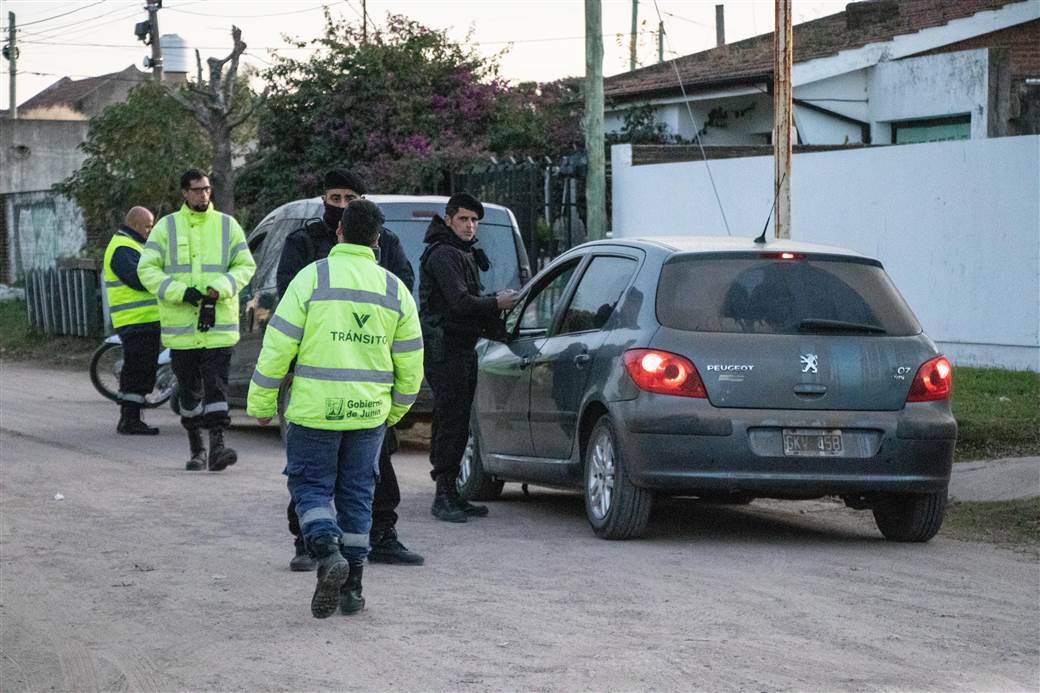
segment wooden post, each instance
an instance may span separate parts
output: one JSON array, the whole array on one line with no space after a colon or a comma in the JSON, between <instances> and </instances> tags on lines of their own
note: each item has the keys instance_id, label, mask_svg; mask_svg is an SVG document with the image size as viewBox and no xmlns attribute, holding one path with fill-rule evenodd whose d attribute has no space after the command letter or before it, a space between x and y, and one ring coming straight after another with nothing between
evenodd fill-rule
<instances>
[{"instance_id":1,"label":"wooden post","mask_svg":"<svg viewBox=\"0 0 1040 693\"><path fill-rule=\"evenodd\" d=\"M606 227L605 194L605 164L603 123L604 103L603 80L603 52L601 6L600 0L585 0L586 17L585 38L586 47L585 110L585 144L587 156L586 195L586 232L589 240L605 238Z\"/></svg>"},{"instance_id":2,"label":"wooden post","mask_svg":"<svg viewBox=\"0 0 1040 693\"><path fill-rule=\"evenodd\" d=\"M12 120L18 118L16 90L16 82L18 49L16 43L16 18L15 13L9 11L9 41L7 47L6 56L9 62L9 116Z\"/></svg>"},{"instance_id":3,"label":"wooden post","mask_svg":"<svg viewBox=\"0 0 1040 693\"><path fill-rule=\"evenodd\" d=\"M635 70L637 67L637 43L638 21L638 0L632 0L631 21L630 46L630 70Z\"/></svg>"},{"instance_id":4,"label":"wooden post","mask_svg":"<svg viewBox=\"0 0 1040 693\"><path fill-rule=\"evenodd\" d=\"M773 86L774 124L773 138L774 150L774 193L776 197L775 238L790 238L791 207L790 192L792 145L792 91L791 76L793 57L793 39L791 5L793 0L775 0L776 8L774 42L774 82Z\"/></svg>"}]
</instances>

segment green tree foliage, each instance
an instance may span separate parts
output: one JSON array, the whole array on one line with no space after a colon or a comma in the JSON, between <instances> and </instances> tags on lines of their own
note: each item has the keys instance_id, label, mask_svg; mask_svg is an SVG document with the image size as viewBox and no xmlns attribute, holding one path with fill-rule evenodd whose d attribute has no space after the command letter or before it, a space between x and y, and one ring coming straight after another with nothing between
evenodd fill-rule
<instances>
[{"instance_id":1,"label":"green tree foliage","mask_svg":"<svg viewBox=\"0 0 1040 693\"><path fill-rule=\"evenodd\" d=\"M473 48L451 41L445 32L432 30L403 16L388 16L385 27L363 39L359 25L335 24L327 11L324 37L295 45L317 49L310 57L299 60L283 56L266 74L270 89L258 121L258 147L239 174L239 205L267 211L289 200L320 192L322 172L334 166L348 166L363 175L372 190L385 193L445 193L449 172L487 159L492 154L552 154L557 143L574 141L574 132L556 126L558 115L573 109L575 88L554 83L548 86L549 99L533 85L512 89L498 77L497 59L481 57Z\"/></svg>"},{"instance_id":2,"label":"green tree foliage","mask_svg":"<svg viewBox=\"0 0 1040 693\"><path fill-rule=\"evenodd\" d=\"M121 224L128 209L136 205L147 207L158 217L180 207L179 176L188 168L197 167L208 171L212 160L212 148L205 133L162 86L150 81L133 88L125 103L109 106L98 116L92 119L87 140L81 147L88 155L82 166L70 177L56 186L57 190L74 200L83 210L89 238L104 246L113 231Z\"/></svg>"}]
</instances>

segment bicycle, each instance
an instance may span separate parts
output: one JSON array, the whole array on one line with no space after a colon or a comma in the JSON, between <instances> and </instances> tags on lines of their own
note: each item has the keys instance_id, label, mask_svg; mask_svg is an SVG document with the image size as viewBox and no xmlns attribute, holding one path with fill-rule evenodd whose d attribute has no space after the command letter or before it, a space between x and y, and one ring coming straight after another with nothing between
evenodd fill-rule
<instances>
[{"instance_id":1,"label":"bicycle","mask_svg":"<svg viewBox=\"0 0 1040 693\"><path fill-rule=\"evenodd\" d=\"M123 364L123 350L121 341L118 335L111 335L105 339L92 356L89 368L91 381L97 391L106 398L118 402L119 380ZM145 398L144 407L149 408L158 407L169 401L176 391L176 379L172 370L170 349L165 349L159 354L155 388Z\"/></svg>"}]
</instances>

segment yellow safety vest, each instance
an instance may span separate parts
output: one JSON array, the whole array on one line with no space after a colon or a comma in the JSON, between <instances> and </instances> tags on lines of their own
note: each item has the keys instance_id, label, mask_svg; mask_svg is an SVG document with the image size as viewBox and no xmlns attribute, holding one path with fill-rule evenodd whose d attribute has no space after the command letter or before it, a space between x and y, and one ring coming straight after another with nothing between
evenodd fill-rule
<instances>
[{"instance_id":1,"label":"yellow safety vest","mask_svg":"<svg viewBox=\"0 0 1040 693\"><path fill-rule=\"evenodd\" d=\"M334 247L327 258L304 267L292 281L268 324L247 399L247 413L258 418L272 417L276 414L278 389L294 358L296 363L286 420L303 426L331 430L352 430L395 425L415 402L423 376L423 346L417 308L409 290L396 276L377 265L372 248L342 242Z\"/></svg>"},{"instance_id":2,"label":"yellow safety vest","mask_svg":"<svg viewBox=\"0 0 1040 693\"><path fill-rule=\"evenodd\" d=\"M140 254L143 246L134 238L122 231L117 231L110 240L105 252L103 262L103 279L111 321L114 329L130 325L158 322L160 318L158 304L155 296L147 291L140 291L123 283L111 268L111 261L116 249L123 247L129 248Z\"/></svg>"},{"instance_id":3,"label":"yellow safety vest","mask_svg":"<svg viewBox=\"0 0 1040 693\"><path fill-rule=\"evenodd\" d=\"M162 344L173 349L217 348L232 346L239 341L239 308L238 293L250 280L256 267L240 226L232 217L215 211L211 204L205 212L196 212L184 204L179 211L161 218L155 225L143 250L137 272L142 284L159 298ZM197 331L199 307L183 302L184 293L190 286L205 294L208 286L217 291L216 324L207 332Z\"/></svg>"}]
</instances>

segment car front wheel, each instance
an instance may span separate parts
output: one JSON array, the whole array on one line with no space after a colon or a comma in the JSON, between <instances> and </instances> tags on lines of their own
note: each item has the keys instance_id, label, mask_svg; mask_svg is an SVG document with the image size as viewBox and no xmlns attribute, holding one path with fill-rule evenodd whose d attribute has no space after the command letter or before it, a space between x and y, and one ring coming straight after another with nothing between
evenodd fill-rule
<instances>
[{"instance_id":1,"label":"car front wheel","mask_svg":"<svg viewBox=\"0 0 1040 693\"><path fill-rule=\"evenodd\" d=\"M489 501L496 500L501 495L505 482L496 479L485 472L482 462L478 436L471 429L457 479L457 488L461 496L467 500Z\"/></svg>"},{"instance_id":2,"label":"car front wheel","mask_svg":"<svg viewBox=\"0 0 1040 693\"><path fill-rule=\"evenodd\" d=\"M947 499L947 489L938 492L921 494L899 494L883 497L872 509L876 524L883 535L888 541L909 542L927 542L938 532L943 521Z\"/></svg>"},{"instance_id":3,"label":"car front wheel","mask_svg":"<svg viewBox=\"0 0 1040 693\"><path fill-rule=\"evenodd\" d=\"M649 491L636 487L630 482L613 424L608 416L604 415L596 423L585 451L584 478L584 497L587 516L595 534L603 539L625 539L638 537L646 530L653 498Z\"/></svg>"}]
</instances>

